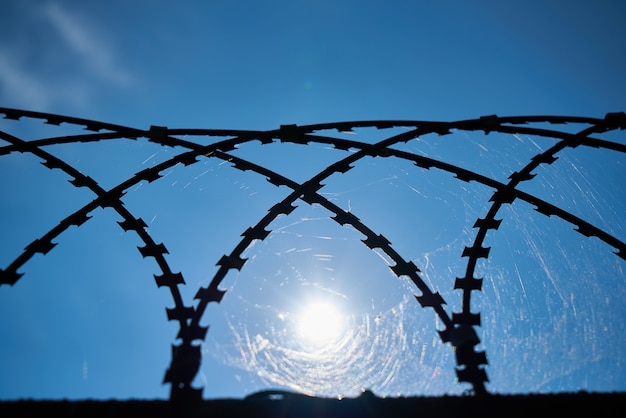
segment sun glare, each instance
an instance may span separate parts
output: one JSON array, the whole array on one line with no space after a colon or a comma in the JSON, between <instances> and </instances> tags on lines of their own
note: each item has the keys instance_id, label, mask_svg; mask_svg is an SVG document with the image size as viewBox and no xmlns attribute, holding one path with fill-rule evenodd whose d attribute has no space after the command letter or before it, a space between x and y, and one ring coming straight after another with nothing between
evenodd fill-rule
<instances>
[{"instance_id":1,"label":"sun glare","mask_svg":"<svg viewBox=\"0 0 626 418\"><path fill-rule=\"evenodd\" d=\"M329 343L338 338L341 334L343 327L343 318L339 311L331 305L327 303L312 303L305 309L301 313L297 320L298 334L304 342L319 346Z\"/></svg>"}]
</instances>

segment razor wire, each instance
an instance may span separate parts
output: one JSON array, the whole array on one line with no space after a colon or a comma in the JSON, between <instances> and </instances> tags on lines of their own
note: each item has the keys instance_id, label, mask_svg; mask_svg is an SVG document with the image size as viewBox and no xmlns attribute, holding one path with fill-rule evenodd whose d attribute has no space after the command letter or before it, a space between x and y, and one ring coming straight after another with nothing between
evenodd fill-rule
<instances>
[{"instance_id":1,"label":"razor wire","mask_svg":"<svg viewBox=\"0 0 626 418\"><path fill-rule=\"evenodd\" d=\"M444 328L437 331L443 343L449 343L455 352L457 380L470 384L475 395L487 394L487 353L476 348L481 342L475 329L481 325L480 312L472 312L472 294L482 290L483 278L475 277L478 260L489 258L490 248L483 245L488 234L498 229L501 223L498 214L503 207L519 200L534 206L537 212L548 217L554 216L571 224L576 232L586 237L596 237L611 247L619 258L626 260L626 244L615 236L566 210L519 189L520 184L533 180L537 167L549 166L557 160L560 151L581 146L605 149L626 154L626 144L593 137L593 134L626 129L626 113L609 113L603 118L555 116L531 116L499 117L495 115L453 122L411 121L355 121L298 126L283 124L279 129L264 131L216 129L173 129L154 125L144 130L79 118L16 109L0 108L5 119L34 118L52 125L67 124L81 126L93 133L25 140L0 130L0 138L10 144L0 148L0 157L12 153L28 153L38 157L47 169L59 169L71 177L70 183L77 188L87 188L96 196L92 201L67 216L54 227L33 241L6 268L0 268L0 284L14 285L25 274L18 271L36 254L46 255L58 244L54 241L71 226L81 226L91 218L90 213L97 208L111 208L123 218L119 225L125 232L134 232L144 244L137 249L144 258L153 258L159 268L154 277L157 286L168 288L175 306L166 308L167 319L178 323L177 343L173 344L171 361L163 381L171 385L170 397L174 400L200 399L203 389L192 388L192 382L200 367L202 354L198 343L206 338L208 327L199 325L209 303L220 303L227 292L219 287L231 270L240 271L245 265L244 250L255 241L263 241L271 232L270 225L277 217L291 213L299 203L320 205L331 213L330 219L341 226L350 225L366 237L361 242L371 250L379 249L393 261L390 269L396 278L407 277L419 291L414 296L420 307L432 309ZM330 175L347 173L364 157L393 158L412 162L418 168L441 170L464 182L476 182L494 190L487 212L473 223L475 231L473 243L460 250L460 257L467 258L465 274L454 281L454 289L462 293L461 311L450 314L444 307L446 302L439 292L430 288L420 276L420 268L397 252L383 234L368 227L351 211L344 210L319 193ZM201 158L216 158L227 162L235 169L256 173L275 186L284 186L292 191L270 209L256 224L243 231L240 242L216 262L218 269L208 286L199 288L195 295L196 305L184 300L179 287L185 284L183 274L172 270L165 257L168 251L164 243L157 242L148 234L146 222L129 211L124 204L124 194L132 187L144 181L150 183L163 178L161 172L179 164L189 166L199 162ZM454 131L477 131L545 137L556 141L548 150L537 153L518 171L511 173L507 184L492 178L444 161L396 149L393 145L410 142L428 134L447 135ZM106 141L114 139L146 140L167 148L182 147L184 151L158 164L140 171L107 191L99 183L42 148L52 145ZM351 154L334 162L304 182L299 183L266 167L236 156L229 152L249 141L259 141L263 145L279 142L303 145L324 144L339 150L354 150ZM328 135L324 131L350 132L358 128L404 128L409 130L372 144ZM574 134L534 126L544 124L583 124L585 128ZM208 145L179 138L183 137L224 138Z\"/></svg>"}]
</instances>

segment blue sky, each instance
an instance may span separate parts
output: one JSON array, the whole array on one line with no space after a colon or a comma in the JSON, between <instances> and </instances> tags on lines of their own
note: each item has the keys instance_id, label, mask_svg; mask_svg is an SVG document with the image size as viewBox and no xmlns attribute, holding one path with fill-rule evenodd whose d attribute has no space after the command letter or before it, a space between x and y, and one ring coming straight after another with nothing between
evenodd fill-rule
<instances>
[{"instance_id":1,"label":"blue sky","mask_svg":"<svg viewBox=\"0 0 626 418\"><path fill-rule=\"evenodd\" d=\"M621 2L457 1L434 5L429 2L323 1L191 1L175 5L165 1L101 2L6 1L0 14L0 105L104 121L144 129L154 125L182 128L276 129L283 124L308 124L348 120L458 120L490 115L571 115L597 117L626 109L626 6ZM436 319L414 304L408 282L392 278L380 254L350 244L363 238L357 231L337 227L325 209L301 203L291 215L276 220L269 238L250 247L247 268L226 278L227 298L204 314L211 326L198 379L206 397L240 397L262 388L279 387L327 396L354 396L363 383L382 395L461 393L466 388L454 381L454 353L436 338ZM177 329L163 315L172 298L153 284L154 264L137 254L138 237L121 233L114 211L97 209L83 226L66 230L50 254L34 257L21 271L26 274L14 287L0 286L1 398L167 397L169 386L161 384ZM602 243L573 234L570 224L537 215L528 204L502 209L509 228L490 237L495 252L484 269L485 287L478 306L489 315L480 333L488 358L491 391L626 390L620 332L624 327L624 262ZM447 299L450 313L459 307L460 299L452 284L464 268L459 254L471 238L472 223L486 211L491 189L453 180L449 173L419 170L409 162L370 157L342 176L333 175L321 191L345 210L350 210L422 268L428 282ZM198 287L208 285L220 256L232 250L247 227L255 225L286 192L255 173L237 171L213 157L186 168L173 167L162 181L138 184L124 197L124 205L149 224L150 233L169 247L168 261L184 272L188 285L182 294L190 302ZM68 185L67 175L45 169L33 155L13 153L0 156L2 176L2 269L30 243L94 197L89 191ZM538 168L525 190L564 208L625 240L624 154L579 148L567 149L556 164ZM404 150L457 164L501 181L553 143L549 139L462 133L455 140L430 135ZM143 141L116 140L45 148L108 188L182 151ZM349 317L353 358L337 351L315 366L293 334L281 334L275 321L295 323L299 308L325 296ZM322 145L251 144L236 153L301 183L346 154ZM81 127L44 125L31 119L17 123L3 120L0 128L25 140L84 132ZM398 132L371 130L336 135L371 143ZM603 137L624 144L623 133ZM371 327L374 337L356 332Z\"/></svg>"}]
</instances>

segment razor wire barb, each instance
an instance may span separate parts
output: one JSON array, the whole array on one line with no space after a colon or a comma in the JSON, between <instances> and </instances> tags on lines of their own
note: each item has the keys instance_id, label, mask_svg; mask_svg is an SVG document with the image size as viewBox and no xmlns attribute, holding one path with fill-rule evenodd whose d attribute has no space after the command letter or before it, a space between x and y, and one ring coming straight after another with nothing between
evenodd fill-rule
<instances>
[{"instance_id":1,"label":"razor wire barb","mask_svg":"<svg viewBox=\"0 0 626 418\"><path fill-rule=\"evenodd\" d=\"M53 228L34 240L6 268L0 268L0 284L14 285L25 274L18 271L37 253L45 255L58 245L53 241L71 226L80 226L91 218L90 213L97 208L110 208L121 216L120 227L126 232L134 232L144 245L137 247L144 258L153 258L159 268L154 277L157 286L168 288L175 306L166 309L168 320L178 322L177 344L172 345L172 357L163 382L171 384L171 400L192 400L201 398L202 389L192 388L192 382L200 367L201 351L199 343L205 339L208 329L199 323L209 303L219 303L227 292L219 286L231 270L241 270L245 265L244 251L255 241L263 241L271 232L270 225L278 216L291 214L298 202L321 205L332 214L330 218L339 225L350 225L366 237L362 242L367 248L384 252L393 263L389 268L396 277L407 276L420 292L414 295L420 307L432 309L443 327L438 333L442 342L452 344L456 357L458 381L469 383L476 395L487 394L487 354L475 348L481 343L475 328L481 325L481 313L472 311L472 293L482 290L482 278L475 277L477 260L489 257L490 248L483 245L489 232L498 229L502 220L497 218L500 208L517 200L528 202L542 215L558 217L575 227L575 231L586 237L596 237L614 249L617 256L626 261L626 244L607 232L563 209L519 189L519 185L535 178L533 171L542 165L550 166L562 150L581 146L607 149L626 154L626 144L592 137L593 134L626 129L625 112L609 113L603 118L556 116L531 116L499 117L495 115L453 122L411 121L363 121L328 123L303 126L283 125L278 129L266 131L216 129L171 129L161 126L152 126L146 130L66 116L0 107L5 119L34 118L52 125L67 124L81 126L92 133L67 136L50 137L27 141L0 130L0 138L10 144L0 147L0 156L12 153L29 153L41 159L44 167L61 170L71 177L70 183L77 188L87 188L96 196L92 201L67 216ZM467 259L465 274L454 281L454 289L462 293L461 311L450 314L444 308L446 302L439 292L431 290L421 277L419 267L399 254L384 235L369 228L351 211L344 210L319 193L330 175L347 173L364 157L398 158L424 169L437 168L464 182L477 182L494 190L488 211L472 225L476 230L473 243L460 250L460 256ZM292 191L269 209L257 223L242 232L240 243L216 262L218 269L208 286L199 288L195 295L196 305L184 302L179 286L186 284L183 274L172 270L165 257L168 251L165 245L154 240L148 232L146 222L129 211L124 205L123 197L128 189L144 181L150 183L162 178L161 172L178 164L189 166L199 162L201 157L221 159L239 170L255 172L273 185L286 187ZM535 155L519 170L510 175L507 184L450 163L392 148L396 144L413 140L428 134L448 135L453 131L476 131L539 136L556 140L550 148ZM96 181L44 149L48 145L97 142L123 138L131 140L145 139L165 147L182 147L184 151L158 164L140 171L107 191ZM262 145L278 142L305 145L316 143L329 145L338 150L354 150L348 156L334 162L303 183L299 183L268 168L231 154L236 147L250 141L260 141ZM321 134L326 131L349 132L358 128L404 128L409 130L373 144ZM557 124L581 124L587 127L575 134L531 126L542 123ZM205 145L179 138L184 137L227 138Z\"/></svg>"}]
</instances>

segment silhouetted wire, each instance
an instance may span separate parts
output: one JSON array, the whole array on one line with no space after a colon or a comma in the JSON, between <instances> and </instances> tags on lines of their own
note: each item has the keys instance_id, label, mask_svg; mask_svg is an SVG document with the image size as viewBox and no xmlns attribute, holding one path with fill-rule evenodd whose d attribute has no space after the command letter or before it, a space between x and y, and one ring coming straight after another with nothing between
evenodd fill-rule
<instances>
[{"instance_id":1,"label":"silhouetted wire","mask_svg":"<svg viewBox=\"0 0 626 418\"><path fill-rule=\"evenodd\" d=\"M246 262L242 255L251 242L264 240L272 231L266 228L280 215L287 215L294 210L296 201L320 205L332 213L330 218L341 226L350 225L366 237L362 242L371 250L380 249L395 263L389 267L396 277L407 276L421 293L414 296L421 307L432 308L445 328L438 330L441 341L452 344L456 356L458 381L470 383L475 394L485 394L487 356L484 351L477 351L480 340L474 328L481 325L480 314L471 310L472 292L482 290L482 278L473 277L479 259L488 258L490 249L482 246L489 231L498 229L502 219L495 219L501 208L519 199L535 206L536 211L547 216L553 215L574 225L576 231L586 237L595 236L617 250L616 255L626 260L626 244L614 236L565 210L518 189L519 184L534 179L533 171L542 165L550 165L557 159L556 154L565 149L586 146L626 153L626 145L592 137L591 134L626 128L626 113L609 113L603 119L580 117L540 116L500 117L494 115L456 122L402 121L370 121L330 123L304 126L284 125L276 130L264 131L214 129L172 129L153 125L148 131L95 121L52 114L13 109L0 108L6 119L18 120L23 117L41 119L52 125L69 124L83 126L94 133L46 138L26 141L2 131L0 137L11 145L0 147L0 156L15 152L30 153L42 159L44 166L50 169L60 169L71 177L70 183L78 188L86 187L96 195L95 199L68 216L48 232L34 241L5 269L0 269L0 284L13 284L23 276L18 271L35 253L46 254L57 244L52 241L71 226L79 226L90 219L89 213L98 207L114 209L123 219L119 224L124 231L134 231L144 244L138 248L143 257L153 257L161 271L154 275L157 286L168 288L174 301L174 308L166 308L168 319L178 321L180 345L172 345L172 359L163 381L171 384L171 399L180 400L198 399L203 391L190 386L201 364L200 346L194 344L205 339L208 328L200 325L200 321L209 303L221 301L226 291L218 288L230 270L242 270ZM407 261L394 250L389 240L364 225L356 215L337 206L318 192L323 186L322 181L334 174L345 174L363 157L393 157L413 162L415 166L426 169L436 168L452 174L461 181L474 181L494 189L487 213L472 226L477 229L472 245L463 249L461 256L468 258L464 277L456 279L454 288L462 292L462 308L450 316L444 308L446 302L440 294L431 290L419 275L420 269L411 261ZM195 296L197 307L186 306L178 286L185 284L182 273L174 273L163 256L169 252L164 244L155 242L147 232L145 222L124 207L123 196L129 188L143 181L153 182L163 177L160 172L178 164L193 165L203 156L229 162L234 168L259 174L276 186L285 186L293 190L284 199L273 206L261 220L241 234L242 238L232 251L217 261L219 268L207 287L200 287ZM541 136L558 140L552 147L533 156L522 169L511 174L506 184L452 164L392 148L396 144L409 141L431 133L442 135L450 134L453 130L493 132ZM95 180L41 148L51 145L95 142L121 138L135 140L142 138L166 147L182 147L188 150L156 165L138 172L113 188L105 190ZM333 145L336 150L357 150L330 165L303 183L298 183L267 168L228 153L241 144L258 140L264 145L278 141L297 144L323 143ZM411 129L373 144L316 134L321 131L332 130L346 132L365 127L382 129L400 127ZM576 134L525 126L530 123L547 123L555 124L576 123L590 125ZM180 139L176 135L228 138L208 145Z\"/></svg>"}]
</instances>

